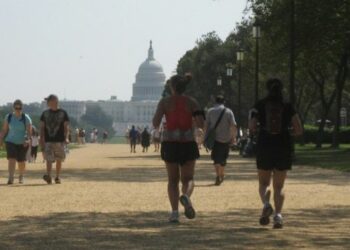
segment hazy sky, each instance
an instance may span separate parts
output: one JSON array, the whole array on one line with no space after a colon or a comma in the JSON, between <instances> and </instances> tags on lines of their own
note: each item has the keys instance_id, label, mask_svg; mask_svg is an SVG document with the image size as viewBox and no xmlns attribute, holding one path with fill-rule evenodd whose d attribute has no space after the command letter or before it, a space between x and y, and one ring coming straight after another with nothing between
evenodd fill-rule
<instances>
[{"instance_id":1,"label":"hazy sky","mask_svg":"<svg viewBox=\"0 0 350 250\"><path fill-rule=\"evenodd\" d=\"M41 101L48 93L54 93L71 100L90 100L107 99L112 95L117 95L120 100L129 100L132 93L132 86L139 66L146 58L150 40L152 39L156 58L162 64L167 78L176 67L177 62L183 54L194 46L196 41L201 35L215 30L223 40L231 32L237 22L241 20L247 0L84 0L0 0L0 105L18 98L26 102Z\"/></svg>"}]
</instances>

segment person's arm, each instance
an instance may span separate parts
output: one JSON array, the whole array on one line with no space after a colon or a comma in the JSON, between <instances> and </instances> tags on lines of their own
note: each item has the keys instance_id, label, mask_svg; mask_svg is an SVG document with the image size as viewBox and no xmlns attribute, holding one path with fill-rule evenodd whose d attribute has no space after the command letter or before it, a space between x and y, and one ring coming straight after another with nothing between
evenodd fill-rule
<instances>
[{"instance_id":1,"label":"person's arm","mask_svg":"<svg viewBox=\"0 0 350 250\"><path fill-rule=\"evenodd\" d=\"M64 129L65 143L69 143L69 121L65 121L64 124Z\"/></svg>"},{"instance_id":2,"label":"person's arm","mask_svg":"<svg viewBox=\"0 0 350 250\"><path fill-rule=\"evenodd\" d=\"M40 145L42 149L44 148L45 144L45 124L42 120L40 123Z\"/></svg>"},{"instance_id":3,"label":"person's arm","mask_svg":"<svg viewBox=\"0 0 350 250\"><path fill-rule=\"evenodd\" d=\"M258 120L257 115L258 117L258 112L256 108L252 108L254 109L250 110L249 114L249 118L248 125L249 131L251 135L256 134L258 129Z\"/></svg>"},{"instance_id":4,"label":"person's arm","mask_svg":"<svg viewBox=\"0 0 350 250\"><path fill-rule=\"evenodd\" d=\"M69 124L70 120L66 111L64 111L65 118L64 121L64 131L65 143L68 143L66 144L70 143L69 137L70 133L70 129Z\"/></svg>"},{"instance_id":5,"label":"person's arm","mask_svg":"<svg viewBox=\"0 0 350 250\"><path fill-rule=\"evenodd\" d=\"M196 127L199 128L204 129L205 121L205 116L204 112L200 109L200 107L198 103L195 99L191 98L189 98L189 99L191 110L193 114L194 122Z\"/></svg>"},{"instance_id":6,"label":"person's arm","mask_svg":"<svg viewBox=\"0 0 350 250\"><path fill-rule=\"evenodd\" d=\"M230 132L232 137L231 142L232 146L234 144L236 144L237 132L237 126L234 124L232 124L230 128Z\"/></svg>"},{"instance_id":7,"label":"person's arm","mask_svg":"<svg viewBox=\"0 0 350 250\"><path fill-rule=\"evenodd\" d=\"M7 121L7 117L4 121L3 125L2 130L0 133L0 146L4 145L3 144L4 138L8 133L9 129L9 125Z\"/></svg>"},{"instance_id":8,"label":"person's arm","mask_svg":"<svg viewBox=\"0 0 350 250\"><path fill-rule=\"evenodd\" d=\"M159 129L162 119L165 113L164 104L164 99L163 99L159 101L156 111L154 115L153 120L152 122L155 129Z\"/></svg>"},{"instance_id":9,"label":"person's arm","mask_svg":"<svg viewBox=\"0 0 350 250\"><path fill-rule=\"evenodd\" d=\"M300 119L298 114L295 114L292 118L292 126L293 130L292 135L295 136L301 136L303 133L303 131Z\"/></svg>"},{"instance_id":10,"label":"person's arm","mask_svg":"<svg viewBox=\"0 0 350 250\"><path fill-rule=\"evenodd\" d=\"M232 111L230 109L230 114L229 118L230 128L231 142L232 146L234 144L236 144L237 132L238 132L237 129L237 124L235 118L235 117Z\"/></svg>"}]
</instances>

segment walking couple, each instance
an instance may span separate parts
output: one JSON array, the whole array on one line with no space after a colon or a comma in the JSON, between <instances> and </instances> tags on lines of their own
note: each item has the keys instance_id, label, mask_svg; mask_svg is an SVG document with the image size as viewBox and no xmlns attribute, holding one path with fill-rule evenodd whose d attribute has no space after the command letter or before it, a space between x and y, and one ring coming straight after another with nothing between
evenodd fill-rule
<instances>
[{"instance_id":1,"label":"walking couple","mask_svg":"<svg viewBox=\"0 0 350 250\"><path fill-rule=\"evenodd\" d=\"M46 162L47 172L43 178L48 184L52 183L51 173L53 163L56 162L56 176L55 181L57 184L61 183L60 175L62 163L65 158L65 147L68 142L68 127L69 119L65 110L58 108L58 97L54 95L50 95L46 100L47 101L48 109L43 112L40 119L40 146L43 151ZM26 158L26 154L28 149L28 145L31 145L32 135L32 121L28 114L23 113L23 104L21 100L16 100L13 105L13 112L7 114L4 120L2 131L0 135L0 142L1 146L5 141L8 163L8 170L9 172L8 185L14 184L14 177L16 169L16 163L18 164L19 172L19 183L24 184L24 177Z\"/></svg>"},{"instance_id":2,"label":"walking couple","mask_svg":"<svg viewBox=\"0 0 350 250\"><path fill-rule=\"evenodd\" d=\"M194 180L195 164L199 156L199 151L195 141L194 127L201 128L206 127L206 134L209 135L210 131L215 130L211 156L214 162L217 176L215 184L220 185L224 178L224 170L229 152L230 144L235 143L237 131L233 112L224 106L224 100L223 96L216 97L216 106L209 110L205 122L205 114L200 108L196 100L184 94L192 78L189 74L184 76L174 75L167 83L171 91L171 95L162 99L159 103L153 121L154 128L159 128L165 115L166 125L163 131L163 139L161 147L161 156L165 163L168 175L168 194L172 210L169 220L171 222L179 222L179 202L184 206L185 216L189 219L195 218L196 213L190 198L194 189ZM291 136L301 135L302 131L299 118L292 106L284 101L282 93L283 86L281 81L277 79L271 79L266 83L268 96L255 104L253 109L250 113L249 127L252 133L258 133L258 141L257 164L259 180L259 192L263 205L263 210L260 220L260 225L268 225L273 211L269 199L271 193L268 189L271 179L273 179L274 196L276 213L274 220L274 228L283 228L281 212L284 200L283 189L287 171L291 169L292 160ZM179 188L180 180L182 184L181 196Z\"/></svg>"}]
</instances>

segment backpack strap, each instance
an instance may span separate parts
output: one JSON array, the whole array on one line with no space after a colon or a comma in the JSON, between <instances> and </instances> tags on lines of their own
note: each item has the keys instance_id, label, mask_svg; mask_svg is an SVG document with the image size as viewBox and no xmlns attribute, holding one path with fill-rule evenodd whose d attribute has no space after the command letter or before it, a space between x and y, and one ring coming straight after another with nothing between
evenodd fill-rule
<instances>
[{"instance_id":1,"label":"backpack strap","mask_svg":"<svg viewBox=\"0 0 350 250\"><path fill-rule=\"evenodd\" d=\"M10 113L9 113L7 117L7 121L9 125L11 121L12 119L12 115L14 114Z\"/></svg>"},{"instance_id":2,"label":"backpack strap","mask_svg":"<svg viewBox=\"0 0 350 250\"><path fill-rule=\"evenodd\" d=\"M23 124L24 122L25 130L27 128L26 125L26 114L24 113L22 113L22 119L21 117Z\"/></svg>"},{"instance_id":3,"label":"backpack strap","mask_svg":"<svg viewBox=\"0 0 350 250\"><path fill-rule=\"evenodd\" d=\"M214 129L215 131L221 121L225 112L226 112L226 108L224 108L222 112L221 112L219 117L215 124Z\"/></svg>"},{"instance_id":4,"label":"backpack strap","mask_svg":"<svg viewBox=\"0 0 350 250\"><path fill-rule=\"evenodd\" d=\"M26 129L26 114L24 113L22 113L21 117L21 121L22 121ZM13 113L9 113L7 119L8 124L10 124L13 116Z\"/></svg>"}]
</instances>

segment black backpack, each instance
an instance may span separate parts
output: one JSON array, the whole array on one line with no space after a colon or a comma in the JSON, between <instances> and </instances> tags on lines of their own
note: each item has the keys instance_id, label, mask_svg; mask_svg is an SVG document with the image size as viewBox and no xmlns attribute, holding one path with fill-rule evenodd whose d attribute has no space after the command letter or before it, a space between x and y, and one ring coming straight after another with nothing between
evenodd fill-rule
<instances>
[{"instance_id":1,"label":"black backpack","mask_svg":"<svg viewBox=\"0 0 350 250\"><path fill-rule=\"evenodd\" d=\"M282 129L283 123L283 115L284 107L283 103L279 102L270 101L266 103L265 108L265 122L266 120L265 128L266 132L273 135L277 135L282 133L283 127Z\"/></svg>"}]
</instances>

